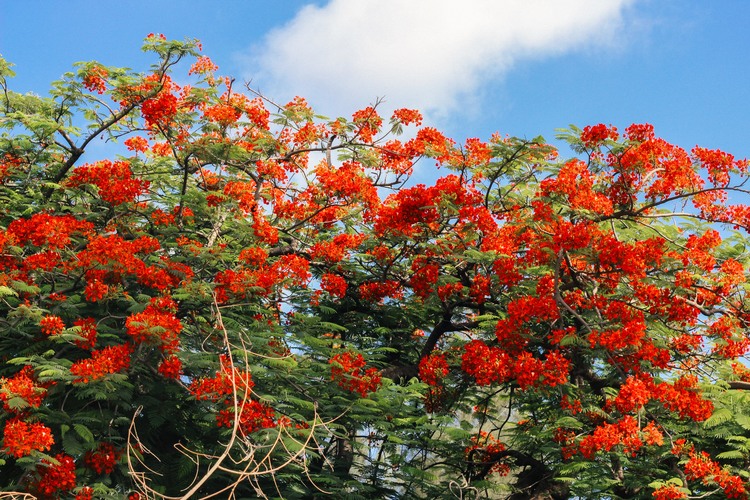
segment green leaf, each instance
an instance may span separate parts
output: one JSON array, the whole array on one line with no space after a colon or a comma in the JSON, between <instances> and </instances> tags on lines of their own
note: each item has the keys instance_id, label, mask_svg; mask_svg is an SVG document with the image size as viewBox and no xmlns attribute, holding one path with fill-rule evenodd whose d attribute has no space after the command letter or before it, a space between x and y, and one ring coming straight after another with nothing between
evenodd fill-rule
<instances>
[{"instance_id":1,"label":"green leaf","mask_svg":"<svg viewBox=\"0 0 750 500\"><path fill-rule=\"evenodd\" d=\"M95 441L94 435L92 433L86 426L79 424L74 424L74 429L77 434L83 439L85 443L94 443Z\"/></svg>"},{"instance_id":2,"label":"green leaf","mask_svg":"<svg viewBox=\"0 0 750 500\"><path fill-rule=\"evenodd\" d=\"M750 416L743 414L739 414L735 416L735 418L736 422L745 430L750 431Z\"/></svg>"},{"instance_id":3,"label":"green leaf","mask_svg":"<svg viewBox=\"0 0 750 500\"><path fill-rule=\"evenodd\" d=\"M67 433L63 438L63 447L65 451L69 454L74 456L83 454L83 448L81 444L78 440L73 433Z\"/></svg>"},{"instance_id":4,"label":"green leaf","mask_svg":"<svg viewBox=\"0 0 750 500\"><path fill-rule=\"evenodd\" d=\"M715 427L723 423L730 421L734 417L734 413L730 409L726 408L720 408L715 410L711 417L708 418L703 424L704 427L709 428Z\"/></svg>"},{"instance_id":5,"label":"green leaf","mask_svg":"<svg viewBox=\"0 0 750 500\"><path fill-rule=\"evenodd\" d=\"M584 426L578 419L570 416L565 416L560 418L555 422L554 426L559 428L580 429Z\"/></svg>"},{"instance_id":6,"label":"green leaf","mask_svg":"<svg viewBox=\"0 0 750 500\"><path fill-rule=\"evenodd\" d=\"M716 458L723 460L729 460L742 459L746 456L744 453L738 450L727 450L716 455Z\"/></svg>"}]
</instances>

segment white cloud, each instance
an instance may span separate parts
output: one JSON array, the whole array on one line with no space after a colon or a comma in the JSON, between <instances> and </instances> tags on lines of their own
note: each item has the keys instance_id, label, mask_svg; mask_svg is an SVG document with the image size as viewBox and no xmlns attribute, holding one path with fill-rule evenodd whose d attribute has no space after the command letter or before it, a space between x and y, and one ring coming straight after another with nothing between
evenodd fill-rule
<instances>
[{"instance_id":1,"label":"white cloud","mask_svg":"<svg viewBox=\"0 0 750 500\"><path fill-rule=\"evenodd\" d=\"M332 0L323 6L307 5L289 23L269 33L245 58L245 77L265 94L285 102L296 94L307 98L317 112L331 116L346 116L383 96L387 101L386 109L401 107L417 108L434 117L444 116L472 102L472 96L485 85L499 81L518 61L548 56L612 43L621 27L623 12L634 0L428 0Z\"/></svg>"}]
</instances>

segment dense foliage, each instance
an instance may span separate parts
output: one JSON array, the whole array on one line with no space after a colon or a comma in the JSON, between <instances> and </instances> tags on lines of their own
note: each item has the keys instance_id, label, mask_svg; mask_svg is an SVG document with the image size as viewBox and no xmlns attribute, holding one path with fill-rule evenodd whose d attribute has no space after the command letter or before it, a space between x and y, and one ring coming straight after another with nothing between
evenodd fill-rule
<instances>
[{"instance_id":1,"label":"dense foliage","mask_svg":"<svg viewBox=\"0 0 750 500\"><path fill-rule=\"evenodd\" d=\"M723 152L696 147L690 153L655 136L650 125L630 125L623 134L603 124L564 134L577 158L563 159L545 141L500 137L457 144L421 122L419 112L399 108L386 123L375 105L334 120L315 115L301 97L281 106L222 76L194 41L176 42L151 34L143 47L158 59L146 75L93 62L80 64L43 97L12 92L10 64L0 60L0 249L0 368L1 490L45 498L254 498L258 497L447 498L745 498L750 450L749 371L740 360L750 349L746 233L750 227L746 164ZM429 185L414 183L411 171L416 168L443 174Z\"/></svg>"}]
</instances>

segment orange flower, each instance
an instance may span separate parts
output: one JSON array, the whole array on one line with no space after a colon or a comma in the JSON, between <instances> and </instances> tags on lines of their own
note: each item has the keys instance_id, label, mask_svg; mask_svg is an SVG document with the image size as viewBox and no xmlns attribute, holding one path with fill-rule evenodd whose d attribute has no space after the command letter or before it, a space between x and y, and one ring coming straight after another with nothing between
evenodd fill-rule
<instances>
[{"instance_id":1,"label":"orange flower","mask_svg":"<svg viewBox=\"0 0 750 500\"><path fill-rule=\"evenodd\" d=\"M60 317L52 315L47 315L40 320L40 327L43 333L48 336L56 335L61 334L65 327L64 321Z\"/></svg>"},{"instance_id":2,"label":"orange flower","mask_svg":"<svg viewBox=\"0 0 750 500\"><path fill-rule=\"evenodd\" d=\"M6 422L3 436L5 449L6 452L18 458L31 454L32 450L42 451L49 450L55 442L50 429L46 425L37 422L33 423L29 423L17 417Z\"/></svg>"}]
</instances>

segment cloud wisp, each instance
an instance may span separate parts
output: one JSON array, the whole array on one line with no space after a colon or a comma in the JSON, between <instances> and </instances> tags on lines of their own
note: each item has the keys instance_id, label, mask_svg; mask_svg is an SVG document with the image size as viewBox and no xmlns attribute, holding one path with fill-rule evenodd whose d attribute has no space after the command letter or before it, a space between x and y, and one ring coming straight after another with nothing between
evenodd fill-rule
<instances>
[{"instance_id":1,"label":"cloud wisp","mask_svg":"<svg viewBox=\"0 0 750 500\"><path fill-rule=\"evenodd\" d=\"M450 0L332 0L321 6L309 5L301 9L291 21L267 34L263 41L242 57L245 77L267 95L282 100L298 95L306 97L316 109L330 116L346 116L383 96L386 100L386 109L405 107L417 108L434 118L445 117L472 102L472 97L485 86L498 82L520 61L563 54L576 50L612 45L621 29L625 10L635 0L464 0L460 3Z\"/></svg>"}]
</instances>

